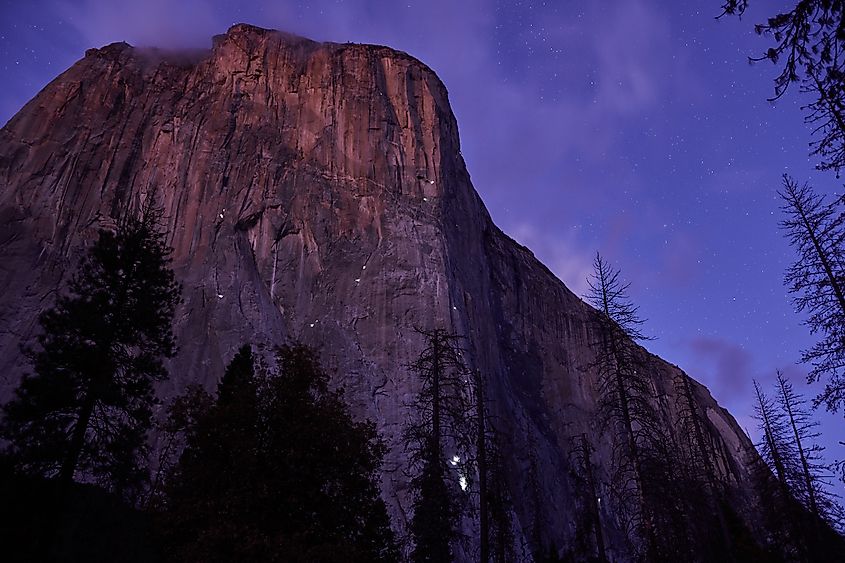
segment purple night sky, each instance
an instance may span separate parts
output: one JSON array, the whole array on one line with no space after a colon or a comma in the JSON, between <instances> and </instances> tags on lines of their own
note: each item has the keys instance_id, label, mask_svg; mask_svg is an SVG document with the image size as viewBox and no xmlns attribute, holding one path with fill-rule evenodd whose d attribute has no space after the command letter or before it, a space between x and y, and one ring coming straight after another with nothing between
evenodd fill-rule
<instances>
[{"instance_id":1,"label":"purple night sky","mask_svg":"<svg viewBox=\"0 0 845 563\"><path fill-rule=\"evenodd\" d=\"M753 25L771 14L771 2L754 2L744 18L715 19L722 1L630 0L572 3L548 1L448 0L327 0L323 1L143 0L0 0L0 122L4 123L49 81L84 55L85 49L117 41L156 46L210 46L210 37L240 21L290 31L318 40L385 44L409 52L433 68L445 82L460 126L463 152L476 187L500 228L528 247L576 293L582 294L596 249L622 270L647 322L646 331L658 338L648 347L707 385L715 396L755 436L752 414L752 377L770 387L777 369L785 370L801 393L816 394L803 382L804 368L795 364L801 350L813 342L792 309L781 278L793 255L778 229L779 202L775 195L784 171L830 194L841 186L832 173L818 173L808 155L811 135L800 108L806 101L795 88L775 104L768 103L776 70L770 63L747 64L747 56L762 53L770 42L753 34ZM841 457L842 417L819 413L830 459Z\"/></svg>"}]
</instances>

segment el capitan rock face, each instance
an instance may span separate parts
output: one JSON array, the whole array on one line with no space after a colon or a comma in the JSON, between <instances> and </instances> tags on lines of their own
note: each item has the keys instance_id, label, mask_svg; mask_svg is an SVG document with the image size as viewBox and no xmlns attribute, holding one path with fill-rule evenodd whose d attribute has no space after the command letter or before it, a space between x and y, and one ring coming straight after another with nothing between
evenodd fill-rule
<instances>
[{"instance_id":1,"label":"el capitan rock face","mask_svg":"<svg viewBox=\"0 0 845 563\"><path fill-rule=\"evenodd\" d=\"M169 365L173 378L160 389L165 400L191 381L212 385L241 343L251 342L264 349L294 338L316 347L356 413L373 420L391 447L383 469L383 491L396 526L403 527L411 515L401 431L419 382L407 367L420 351L423 340L413 329L441 327L466 335L466 361L488 377L491 405L506 442L507 471L520 540L571 545L574 532L573 495L568 473L572 437L586 432L598 449L595 460L607 471L608 448L592 422L597 400L588 339L590 310L525 249L496 228L471 184L460 153L457 127L444 86L431 70L410 56L384 47L322 43L239 24L215 39L211 52L172 53L117 44L93 50L31 100L0 132L0 399L7 400L25 368L18 345L32 336L38 313L52 303L98 229L153 193L165 208L176 273L184 289L175 327L181 352ZM720 472L737 490L737 511L749 514L748 439L702 386L694 391L711 424L708 430L720 454ZM656 389L672 410L674 367L651 356Z\"/></svg>"}]
</instances>

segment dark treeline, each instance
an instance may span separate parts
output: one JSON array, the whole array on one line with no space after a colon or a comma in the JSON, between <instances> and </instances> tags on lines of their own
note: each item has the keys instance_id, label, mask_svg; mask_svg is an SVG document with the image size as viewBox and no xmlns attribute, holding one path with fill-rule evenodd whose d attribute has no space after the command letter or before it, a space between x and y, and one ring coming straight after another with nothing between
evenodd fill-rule
<instances>
[{"instance_id":1,"label":"dark treeline","mask_svg":"<svg viewBox=\"0 0 845 563\"><path fill-rule=\"evenodd\" d=\"M167 376L163 361L177 352L170 325L182 291L169 267L171 249L165 244L161 212L150 199L143 208L120 221L114 230L102 230L56 305L40 317L40 332L34 346L25 350L31 366L12 400L3 406L1 429L4 447L0 461L0 493L4 508L4 525L0 528L6 561L257 561L398 562L400 552L379 490L378 473L385 448L372 423L353 420L340 392L329 390L329 379L311 350L297 344L276 349L269 368L246 344L231 360L213 395L194 385L166 406L164 421L153 420L154 384ZM161 445L155 470L150 472L150 432L157 430Z\"/></svg>"},{"instance_id":2,"label":"dark treeline","mask_svg":"<svg viewBox=\"0 0 845 563\"><path fill-rule=\"evenodd\" d=\"M842 530L843 514L837 498L831 491L829 465L825 464L822 457L823 448L816 443L818 424L812 420L804 399L794 391L792 384L779 372L774 390L776 398L772 400L755 380L756 400L755 413L761 436L760 443L755 445L760 454L759 463L754 469L756 483L773 542L786 554L789 560L808 561L831 560L836 548L841 549L841 539L837 532Z\"/></svg>"},{"instance_id":3,"label":"dark treeline","mask_svg":"<svg viewBox=\"0 0 845 563\"><path fill-rule=\"evenodd\" d=\"M766 540L761 545L736 510L725 448L701 408L694 381L679 373L669 393L657 388L652 359L639 345L642 323L618 272L597 255L588 298L597 309L590 330L598 401L593 423L607 444L590 442L594 432L581 432L570 439L569 474L558 476L572 484L574 539L560 549L543 538L559 536L541 516L544 497L536 445L528 448L527 503L535 515L525 531L517 525L506 464L511 439L498 428L488 375L467 365L460 336L441 329L418 330L421 352L409 367L418 387L403 434L408 462L411 508L406 537L396 537L379 490L379 471L386 448L371 422L355 420L311 349L292 343L263 356L246 343L230 360L213 393L194 384L164 407L159 421L154 418L154 384L167 377L163 361L177 352L170 325L182 291L171 272L160 210L150 203L109 231L102 231L56 305L41 316L39 337L26 352L32 368L3 410L2 500L14 519L1 529L10 561L129 561L450 562L457 558L496 563L515 561L811 561L841 540L833 530L840 517L835 499L827 492L812 423L804 403L786 380L780 379L777 406L760 394L760 415L770 439L761 445L763 463L755 471L758 489L767 505ZM159 437L156 452L149 451L152 431Z\"/></svg>"},{"instance_id":4,"label":"dark treeline","mask_svg":"<svg viewBox=\"0 0 845 563\"><path fill-rule=\"evenodd\" d=\"M102 230L56 305L41 316L37 343L26 351L31 366L12 400L4 406L0 429L5 444L0 461L2 501L15 520L2 527L4 555L19 561L274 561L331 562L452 561L458 549L471 558L502 563L514 560L514 534L499 437L485 394L486 376L465 366L458 336L439 329L419 332L423 350L409 369L418 376L419 389L404 436L410 464L413 513L407 538L396 539L379 489L378 472L386 449L372 423L353 420L339 390L334 392L313 351L301 345L281 346L267 359L245 344L231 359L213 393L193 384L165 406L161 420L154 419L154 384L167 376L163 362L177 352L171 326L181 291L170 268L170 248L165 244L161 213L151 198L144 208L122 220L113 231ZM461 532L467 520L477 523L478 547ZM158 435L157 452L149 450L152 431Z\"/></svg>"},{"instance_id":5,"label":"dark treeline","mask_svg":"<svg viewBox=\"0 0 845 563\"><path fill-rule=\"evenodd\" d=\"M372 424L353 421L339 393L328 390L328 379L310 349L300 346L282 347L276 353L278 368L270 371L257 362L248 346L244 346L232 361L218 385L216 398L199 388L192 389L171 407L171 429L177 429L183 421L185 446L150 503L160 544L167 556L176 561L194 561L389 562L398 560L398 550L378 487L377 475L384 449Z\"/></svg>"},{"instance_id":6,"label":"dark treeline","mask_svg":"<svg viewBox=\"0 0 845 563\"><path fill-rule=\"evenodd\" d=\"M606 538L621 535L627 543L627 557L649 562L702 561L832 561L845 547L840 533L841 513L836 497L829 493L827 468L821 462L821 450L815 443L815 425L805 404L786 379L779 377L777 413L766 406L765 417L778 431L777 463L771 463L767 442L759 445L761 456L753 452L750 458L759 460L750 469L754 491L744 491L737 487L737 471L718 432L714 430L697 397L698 384L679 371L669 391L661 386L651 356L636 343L647 338L641 329L643 322L628 295L628 284L622 281L621 274L597 254L586 298L597 311L590 333L595 359L588 367L597 375L598 408L595 421L606 443L591 444L587 432L573 437L571 464L577 494L576 509L577 543L565 553L545 555L544 561L611 561L621 555L609 553ZM754 497L760 500L755 509L766 521L747 524L736 510L747 503L755 504ZM609 454L609 465L604 471L592 461L603 446Z\"/></svg>"},{"instance_id":7,"label":"dark treeline","mask_svg":"<svg viewBox=\"0 0 845 563\"><path fill-rule=\"evenodd\" d=\"M595 421L609 442L609 467L605 475L593 467L592 454L602 444L590 444L586 433L578 437L573 457L581 498L579 503L584 536L593 539L569 557L575 560L611 561L604 539L608 534L622 535L628 545L629 557L645 561L715 561L751 555L738 553L739 537L749 534L736 517L730 518L725 474L717 472L716 440L694 395L693 384L685 374L679 373L674 385L673 406L661 398L662 392L656 387L651 356L636 343L647 339L641 329L643 322L628 295L628 284L622 281L620 273L597 254L586 298L597 310L591 333L591 345L596 357L590 366L597 376L598 408Z\"/></svg>"},{"instance_id":8,"label":"dark treeline","mask_svg":"<svg viewBox=\"0 0 845 563\"><path fill-rule=\"evenodd\" d=\"M551 530L541 517L543 498L536 447L519 453L528 462L526 504L535 515L523 530L516 520L506 465L510 442L493 414L490 376L465 363L460 336L439 328L418 331L422 352L410 367L419 384L404 433L412 503L406 537L396 537L379 490L378 473L386 449L371 422L355 420L310 349L294 344L276 349L265 359L245 342L222 374L207 374L219 382L214 393L193 385L165 407L163 420L154 420L155 384L168 377L163 362L177 353L171 325L182 292L172 273L160 215L153 199L100 234L56 304L40 317L36 342L24 350L31 366L0 419L0 494L6 518L0 532L7 561L377 561L450 562L457 557L486 563L516 561L836 561L843 552L840 500L830 493L831 466L824 464L812 410L781 374L769 394L756 384L760 441L749 455L754 493L739 489L737 469L701 406L698 385L681 372L663 389L649 355L640 347L642 322L618 271L597 255L588 300L596 310L589 332L598 403L592 423L600 432L576 432L569 441L569 474L556 477L571 483L574 539L567 547L547 544L543 538L571 533ZM838 413L845 403L845 198L827 196L784 176L782 226L797 256L784 281L817 344L802 353L811 380L825 386L812 403ZM756 27L776 42L761 58L782 66L774 86L777 99L794 83L813 96L806 119L816 127L813 153L820 158L819 169L839 172L845 165L845 93L842 55L845 44L845 9L841 1L807 0ZM743 14L748 0L724 1L724 14ZM743 506L764 517L763 522L748 522ZM151 452L150 433L159 436L159 449Z\"/></svg>"},{"instance_id":9,"label":"dark treeline","mask_svg":"<svg viewBox=\"0 0 845 563\"><path fill-rule=\"evenodd\" d=\"M10 519L0 533L8 561L316 561L329 562L452 561L458 551L471 558L502 563L514 560L514 532L499 435L485 393L486 375L466 368L458 336L439 329L419 332L423 350L409 369L418 376L419 389L405 433L413 505L408 537L396 538L379 490L379 469L386 450L372 423L351 417L340 390L333 390L313 351L300 345L281 346L265 358L246 344L230 359L213 392L192 384L154 417L154 385L167 377L163 362L177 353L171 325L182 292L170 268L170 249L165 242L162 213L151 196L143 208L121 220L113 230L102 230L54 307L42 314L36 343L25 351L31 364L12 399L2 407L1 497ZM473 521L480 539L477 545L464 535L465 524ZM151 451L152 433L158 436L156 451Z\"/></svg>"},{"instance_id":10,"label":"dark treeline","mask_svg":"<svg viewBox=\"0 0 845 563\"><path fill-rule=\"evenodd\" d=\"M736 511L734 475L721 444L695 398L696 384L681 373L674 383L674 405L664 402L666 391L655 385L647 354L635 344L643 338L640 319L618 274L598 255L587 299L599 313L592 332L599 400L598 422L611 440L609 476L596 475L591 459L602 444L588 444L587 434L575 436L572 459L579 494L577 526L581 529L579 552L566 555L575 560L608 560L605 537L621 531L636 558L646 561L835 561L843 559L841 500L831 492L831 479L836 469L845 482L845 461L826 463L811 410L822 406L835 414L845 403L845 197L838 193L826 196L784 174L779 195L784 216L780 224L797 256L786 272L785 284L810 333L818 337L815 345L801 352L801 360L808 368L808 382L824 385L810 406L780 372L777 376L771 399L755 381L757 396L756 412L761 438L749 455L757 509L765 518L754 531L747 529ZM773 101L785 95L793 84L813 100L804 107L806 121L814 128L810 154L818 158L818 170L835 172L837 179L845 164L845 3L840 1L802 0L755 26L756 33L772 38L773 46L751 61L769 61L781 69L775 80ZM722 2L722 16L744 15L750 0L729 0ZM615 499L610 510L599 503L601 498ZM611 518L601 518L602 510L613 513ZM760 545L751 538L763 537ZM546 560L561 560L551 554Z\"/></svg>"}]
</instances>

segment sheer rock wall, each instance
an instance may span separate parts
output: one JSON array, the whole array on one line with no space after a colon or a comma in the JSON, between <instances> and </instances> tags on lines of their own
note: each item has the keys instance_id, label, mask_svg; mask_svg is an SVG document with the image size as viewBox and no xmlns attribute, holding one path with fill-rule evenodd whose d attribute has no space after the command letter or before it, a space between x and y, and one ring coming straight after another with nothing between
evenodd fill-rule
<instances>
[{"instance_id":1,"label":"sheer rock wall","mask_svg":"<svg viewBox=\"0 0 845 563\"><path fill-rule=\"evenodd\" d=\"M184 287L184 302L176 316L179 355L169 364L173 378L160 388L165 401L193 381L212 386L239 345L249 341L264 349L294 338L315 346L357 415L373 419L390 446L383 470L383 492L399 530L411 514L401 430L419 383L407 367L421 350L422 339L413 329L443 327L465 335L466 362L486 375L495 422L502 434L520 545L538 541L570 546L575 531L569 470L573 436L586 432L597 449L596 462L607 472L610 449L594 423L597 395L589 345L590 310L523 247L496 228L471 183L460 153L458 132L445 87L429 68L404 53L377 46L319 43L282 33L239 24L215 39L210 52L174 53L115 44L93 50L44 89L0 130L0 399L7 399L25 367L18 346L37 330L36 319L71 275L83 248L127 209L134 209L152 193L164 207L176 273ZM703 387L695 386L696 397L710 419L709 435L722 453L719 466L738 491L747 490L748 438ZM676 368L650 355L655 384L671 425ZM737 510L750 510L739 494ZM462 557L473 560L471 542Z\"/></svg>"}]
</instances>

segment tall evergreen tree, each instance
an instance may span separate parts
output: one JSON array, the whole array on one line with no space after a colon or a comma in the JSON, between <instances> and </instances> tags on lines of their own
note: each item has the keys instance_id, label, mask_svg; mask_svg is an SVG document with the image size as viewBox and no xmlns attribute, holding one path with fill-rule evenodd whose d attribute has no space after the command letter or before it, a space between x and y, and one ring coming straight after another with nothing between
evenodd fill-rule
<instances>
[{"instance_id":1,"label":"tall evergreen tree","mask_svg":"<svg viewBox=\"0 0 845 563\"><path fill-rule=\"evenodd\" d=\"M171 327L175 307L180 301L180 288L170 267L170 253L161 224L162 214L150 197L138 216L126 215L114 231L102 230L69 283L69 293L58 298L54 307L39 316L41 330L35 346L25 350L34 372L24 376L13 400L3 407L2 435L10 444L8 452L18 469L31 474L58 478L66 484L76 479L95 481L117 491L130 493L144 478L143 462L147 453L146 434L150 426L154 401L153 384L167 376L162 360L173 356L176 349Z\"/></svg>"},{"instance_id":2,"label":"tall evergreen tree","mask_svg":"<svg viewBox=\"0 0 845 563\"><path fill-rule=\"evenodd\" d=\"M777 398L792 446L793 457L784 461L790 466L793 482L791 486L793 494L798 497L810 512L819 517L819 504L817 499L819 491L819 484L812 473L810 464L818 461L818 449L809 443L812 439L818 438L819 434L813 430L818 424L813 422L804 406L804 401L795 393L791 383L778 370L777 375Z\"/></svg>"},{"instance_id":3,"label":"tall evergreen tree","mask_svg":"<svg viewBox=\"0 0 845 563\"><path fill-rule=\"evenodd\" d=\"M795 453L789 435L790 430L782 412L778 410L776 402L766 395L757 381L753 381L756 400L754 407L754 417L757 421L761 436L760 441L754 445L759 453L761 462L754 470L757 489L762 503L765 524L771 535L771 543L774 549L788 558L800 560L802 555L803 542L796 524L804 519L805 515L798 513L793 488L796 479L795 466L789 461L795 459Z\"/></svg>"},{"instance_id":4,"label":"tall evergreen tree","mask_svg":"<svg viewBox=\"0 0 845 563\"><path fill-rule=\"evenodd\" d=\"M715 453L706 431L706 415L702 412L694 396L693 385L690 377L683 373L679 373L675 379L675 389L678 402L677 409L679 416L680 435L685 439L688 453L689 465L698 475L696 477L705 482L711 491L716 491L720 486L714 463Z\"/></svg>"},{"instance_id":5,"label":"tall evergreen tree","mask_svg":"<svg viewBox=\"0 0 845 563\"><path fill-rule=\"evenodd\" d=\"M297 346L280 349L278 356L279 372L266 374L257 369L249 347L242 348L229 365L212 400L199 399L199 408L185 410L198 413L187 429L186 446L172 474L168 476L159 508L160 528L167 554L179 561L391 562L399 559L384 503L379 497L377 472L385 448L371 424L353 421L340 393L328 390L328 378L309 349Z\"/></svg>"},{"instance_id":6,"label":"tall evergreen tree","mask_svg":"<svg viewBox=\"0 0 845 563\"><path fill-rule=\"evenodd\" d=\"M666 413L661 411L659 421L648 433L648 438L643 447L642 479L646 505L653 516L654 527L657 537L656 546L657 550L652 560L669 562L694 560L701 550L695 543L693 530L696 525L700 525L710 537L718 534L718 530L702 517L706 514L702 502L706 489L700 481L690 478L690 473L685 466L678 429Z\"/></svg>"},{"instance_id":7,"label":"tall evergreen tree","mask_svg":"<svg viewBox=\"0 0 845 563\"><path fill-rule=\"evenodd\" d=\"M817 403L825 403L829 411L837 411L845 401L845 299L845 217L840 200L830 203L805 184L800 186L786 174L783 179L783 188L779 194L784 202L783 208L786 218L780 223L799 258L787 270L785 281L793 299L796 310L807 315L806 323L811 333L820 335L820 341L813 347L803 353L802 361L811 365L810 382L827 377L825 389L817 399Z\"/></svg>"},{"instance_id":8,"label":"tall evergreen tree","mask_svg":"<svg viewBox=\"0 0 845 563\"><path fill-rule=\"evenodd\" d=\"M473 371L473 380L475 392L475 411L476 453L475 457L478 476L479 508L479 562L488 563L490 558L490 535L489 504L490 498L488 452L489 434L486 399L486 384L480 371Z\"/></svg>"},{"instance_id":9,"label":"tall evergreen tree","mask_svg":"<svg viewBox=\"0 0 845 563\"><path fill-rule=\"evenodd\" d=\"M792 445L790 450L791 456L783 462L790 468L789 472L792 477L790 488L792 495L813 515L835 529L841 529L843 522L843 514L836 497L830 490L830 474L829 467L823 460L824 448L816 441L820 435L817 429L819 425L811 416L805 400L801 395L794 391L792 384L781 372L777 372L776 392L778 405L787 429L787 436Z\"/></svg>"},{"instance_id":10,"label":"tall evergreen tree","mask_svg":"<svg viewBox=\"0 0 845 563\"><path fill-rule=\"evenodd\" d=\"M458 473L460 479L467 479L466 461L474 441L471 426L472 415L466 393L467 384L470 376L462 359L458 336L441 329L419 331L425 340L425 347L411 368L421 378L421 389L413 404L415 419L406 426L405 437L412 464L417 473L411 482L414 493L414 513L410 527L414 542L412 557L414 562L444 562L453 560L452 542L457 534L455 528L459 514L456 485L453 473ZM447 457L452 466L457 471L452 471L447 464ZM461 481L461 488L465 488L467 482Z\"/></svg>"},{"instance_id":11,"label":"tall evergreen tree","mask_svg":"<svg viewBox=\"0 0 845 563\"><path fill-rule=\"evenodd\" d=\"M603 563L608 561L605 545L604 534L601 517L601 494L592 457L594 449L588 438L586 433L582 433L575 440L575 444L571 456L574 462L572 471L576 486L580 514L576 521L576 545L574 551L579 560L597 561Z\"/></svg>"},{"instance_id":12,"label":"tall evergreen tree","mask_svg":"<svg viewBox=\"0 0 845 563\"><path fill-rule=\"evenodd\" d=\"M475 467L478 478L474 485L478 493L479 549L479 562L488 563L491 559L497 563L505 563L512 559L513 542L510 513L511 507L507 484L505 480L499 433L492 422L488 407L487 384L480 370L475 370L472 374L472 378L474 394L472 408L473 421L471 427L475 435L475 456L470 460Z\"/></svg>"},{"instance_id":13,"label":"tall evergreen tree","mask_svg":"<svg viewBox=\"0 0 845 563\"><path fill-rule=\"evenodd\" d=\"M456 535L455 526L459 514L459 510L454 500L454 487L448 483L448 469L442 461L431 458L421 459L419 472L412 480L414 496L414 512L410 528L414 543L412 554L412 562L446 563L454 560L452 542Z\"/></svg>"},{"instance_id":14,"label":"tall evergreen tree","mask_svg":"<svg viewBox=\"0 0 845 563\"><path fill-rule=\"evenodd\" d=\"M733 542L728 524L724 500L725 486L717 474L716 463L716 453L710 436L706 430L707 426L706 417L694 396L693 383L690 377L681 371L674 380L678 414L677 429L681 444L676 457L683 473L681 480L687 502L687 513L696 515L696 538L697 550L706 554L708 559L732 560ZM691 490L701 494L690 495Z\"/></svg>"},{"instance_id":15,"label":"tall evergreen tree","mask_svg":"<svg viewBox=\"0 0 845 563\"><path fill-rule=\"evenodd\" d=\"M640 359L635 341L645 338L640 328L642 323L636 308L627 297L628 284L621 281L619 271L612 268L598 253L594 261L594 272L588 281L589 289L587 299L596 309L592 346L596 352L595 367L598 373L599 411L601 425L611 431L613 450L611 485L616 509L622 524L634 544L641 543L640 547L650 559L656 559L658 550L653 508L649 501L653 498L645 480L646 463L655 445L655 434L659 426L658 418L653 406L654 395L650 379Z\"/></svg>"},{"instance_id":16,"label":"tall evergreen tree","mask_svg":"<svg viewBox=\"0 0 845 563\"><path fill-rule=\"evenodd\" d=\"M755 444L763 463L755 470L755 477L766 520L766 526L771 533L773 546L789 560L806 561L830 561L832 553L840 553L845 546L843 539L831 526L841 523L840 511L833 496L823 487L824 476L815 465L815 453L811 452L809 442L813 433L800 397L795 394L786 380L780 378L777 384L778 400L772 400L763 392L758 383L754 381L756 397L755 414L762 436L760 443ZM808 475L812 490L806 488ZM810 491L815 505L810 504ZM806 461L808 473L803 472Z\"/></svg>"},{"instance_id":17,"label":"tall evergreen tree","mask_svg":"<svg viewBox=\"0 0 845 563\"><path fill-rule=\"evenodd\" d=\"M790 485L793 480L792 468L787 464L787 459L794 458L791 441L789 439L789 429L782 413L777 410L775 402L764 393L758 382L754 381L756 401L754 416L758 423L762 436L761 441L757 447L761 457L770 468L783 491L790 494Z\"/></svg>"}]
</instances>

